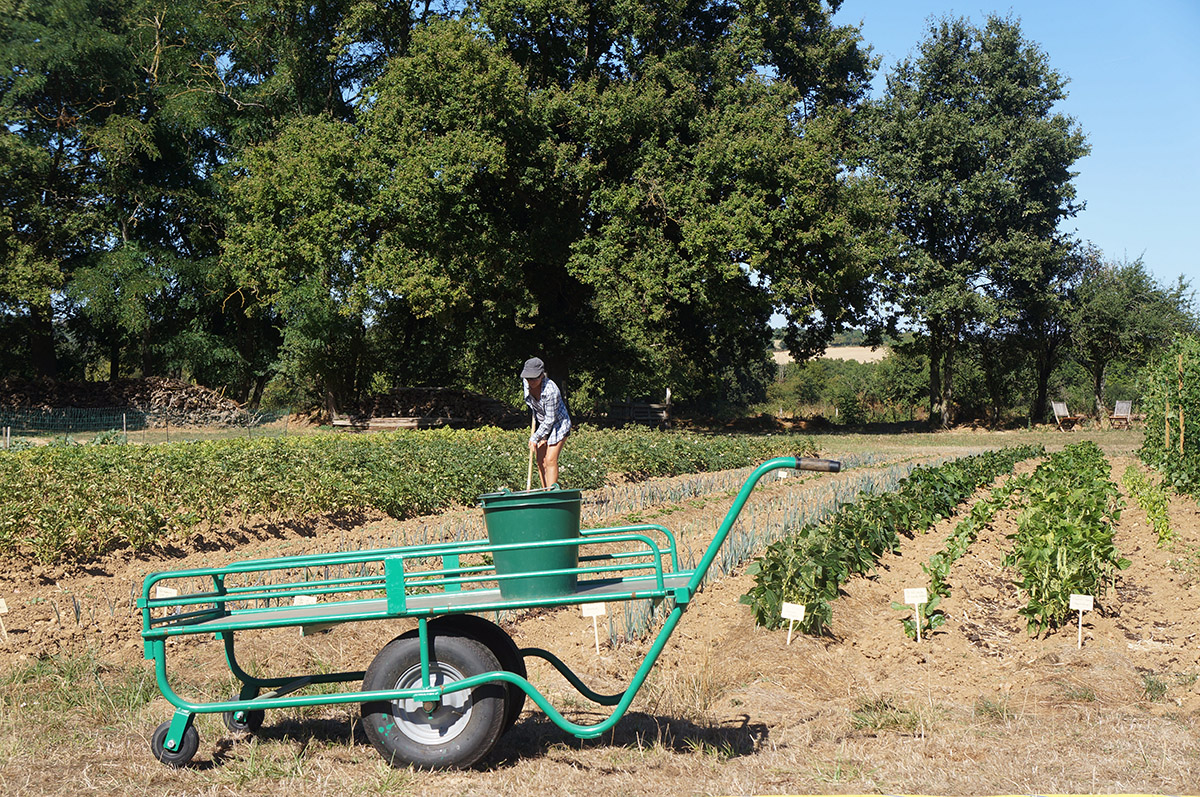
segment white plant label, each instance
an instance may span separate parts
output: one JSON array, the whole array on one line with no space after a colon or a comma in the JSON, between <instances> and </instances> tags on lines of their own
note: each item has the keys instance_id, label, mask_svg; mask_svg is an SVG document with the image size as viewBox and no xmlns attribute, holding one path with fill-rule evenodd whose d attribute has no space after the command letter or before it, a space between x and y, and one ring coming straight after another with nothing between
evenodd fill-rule
<instances>
[{"instance_id":1,"label":"white plant label","mask_svg":"<svg viewBox=\"0 0 1200 797\"><path fill-rule=\"evenodd\" d=\"M600 655L597 621L596 617L606 615L606 607L604 602L598 603L587 603L581 604L581 612L583 616L592 618L593 630L596 654Z\"/></svg>"},{"instance_id":2,"label":"white plant label","mask_svg":"<svg viewBox=\"0 0 1200 797\"><path fill-rule=\"evenodd\" d=\"M312 625L301 625L301 637L308 636L323 632L333 628L335 624L312 624ZM312 595L298 595L293 598L293 606L314 606L318 604L318 596Z\"/></svg>"},{"instance_id":3,"label":"white plant label","mask_svg":"<svg viewBox=\"0 0 1200 797\"><path fill-rule=\"evenodd\" d=\"M1084 611L1089 611L1093 610L1094 604L1094 599L1092 595L1075 594L1071 594L1069 598L1069 608L1078 611L1077 649L1082 649L1082 616Z\"/></svg>"},{"instance_id":4,"label":"white plant label","mask_svg":"<svg viewBox=\"0 0 1200 797\"><path fill-rule=\"evenodd\" d=\"M782 618L795 621L803 621L805 616L806 604L798 604L785 602L782 603L781 614Z\"/></svg>"},{"instance_id":5,"label":"white plant label","mask_svg":"<svg viewBox=\"0 0 1200 797\"><path fill-rule=\"evenodd\" d=\"M7 631L2 619L0 619L0 634L2 634L3 640L7 643ZM8 609L4 599L0 599L0 615L7 613Z\"/></svg>"},{"instance_id":6,"label":"white plant label","mask_svg":"<svg viewBox=\"0 0 1200 797\"><path fill-rule=\"evenodd\" d=\"M802 622L805 616L806 606L807 605L783 602L781 609L781 615L783 619L789 620L789 627L787 641L787 645L790 646L795 622Z\"/></svg>"},{"instance_id":7,"label":"white plant label","mask_svg":"<svg viewBox=\"0 0 1200 797\"><path fill-rule=\"evenodd\" d=\"M179 593L178 589L162 586L155 586L155 599L165 599L178 597ZM181 608L177 606L169 610L169 614L180 614Z\"/></svg>"},{"instance_id":8,"label":"white plant label","mask_svg":"<svg viewBox=\"0 0 1200 797\"><path fill-rule=\"evenodd\" d=\"M921 643L921 626L920 605L928 602L928 593L925 587L907 588L903 590L904 603L914 607L915 613L916 642Z\"/></svg>"},{"instance_id":9,"label":"white plant label","mask_svg":"<svg viewBox=\"0 0 1200 797\"><path fill-rule=\"evenodd\" d=\"M4 599L0 599L0 614L8 613L8 608Z\"/></svg>"}]
</instances>

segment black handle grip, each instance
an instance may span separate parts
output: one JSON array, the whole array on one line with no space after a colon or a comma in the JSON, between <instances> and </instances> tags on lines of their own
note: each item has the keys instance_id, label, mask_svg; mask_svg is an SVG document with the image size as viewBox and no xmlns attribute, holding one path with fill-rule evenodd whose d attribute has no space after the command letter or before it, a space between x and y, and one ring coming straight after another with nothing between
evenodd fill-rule
<instances>
[{"instance_id":1,"label":"black handle grip","mask_svg":"<svg viewBox=\"0 0 1200 797\"><path fill-rule=\"evenodd\" d=\"M842 464L840 461L826 459L822 459L803 457L796 457L796 470L831 472L835 473L840 472Z\"/></svg>"}]
</instances>

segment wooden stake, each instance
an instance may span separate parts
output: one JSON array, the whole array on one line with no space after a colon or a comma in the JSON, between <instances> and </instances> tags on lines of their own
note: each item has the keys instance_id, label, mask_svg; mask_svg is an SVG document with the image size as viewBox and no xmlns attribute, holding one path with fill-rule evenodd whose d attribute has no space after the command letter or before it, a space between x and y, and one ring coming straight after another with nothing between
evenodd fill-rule
<instances>
[{"instance_id":1,"label":"wooden stake","mask_svg":"<svg viewBox=\"0 0 1200 797\"><path fill-rule=\"evenodd\" d=\"M1180 427L1179 442L1179 449L1181 456L1184 451L1184 419L1183 396L1183 354L1181 351L1178 357L1178 384L1180 400L1179 405L1179 423Z\"/></svg>"},{"instance_id":2,"label":"wooden stake","mask_svg":"<svg viewBox=\"0 0 1200 797\"><path fill-rule=\"evenodd\" d=\"M1170 410L1169 399L1165 401L1164 430L1164 451L1169 450L1170 446Z\"/></svg>"}]
</instances>

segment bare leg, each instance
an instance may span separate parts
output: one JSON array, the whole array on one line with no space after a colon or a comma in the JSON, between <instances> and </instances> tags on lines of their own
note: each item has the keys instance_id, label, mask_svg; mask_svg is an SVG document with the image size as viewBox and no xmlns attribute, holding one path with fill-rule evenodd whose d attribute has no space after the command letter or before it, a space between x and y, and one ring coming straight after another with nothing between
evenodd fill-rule
<instances>
[{"instance_id":1,"label":"bare leg","mask_svg":"<svg viewBox=\"0 0 1200 797\"><path fill-rule=\"evenodd\" d=\"M548 487L554 485L558 480L559 467L558 463L559 455L565 443L565 439L553 445L548 445L543 449L538 450L543 453L539 458L539 470L543 482L543 486Z\"/></svg>"}]
</instances>

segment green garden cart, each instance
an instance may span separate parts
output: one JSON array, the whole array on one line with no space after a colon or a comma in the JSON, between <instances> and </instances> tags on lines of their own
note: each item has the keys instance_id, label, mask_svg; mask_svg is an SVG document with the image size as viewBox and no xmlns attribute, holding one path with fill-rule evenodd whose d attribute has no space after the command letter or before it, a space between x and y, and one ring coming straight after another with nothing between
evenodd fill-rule
<instances>
[{"instance_id":1,"label":"green garden cart","mask_svg":"<svg viewBox=\"0 0 1200 797\"><path fill-rule=\"evenodd\" d=\"M696 593L758 480L776 468L838 472L839 461L783 456L763 463L750 474L694 569L681 569L674 534L658 524L580 530L580 492L556 489L496 493L480 497L489 539L338 553L249 560L222 567L156 573L146 577L139 603L146 660L153 661L158 687L176 712L151 735L152 754L172 768L187 765L199 747L195 715L220 712L230 731L255 732L269 709L360 703L364 731L379 753L394 767L465 768L485 757L520 714L527 697L559 727L580 738L597 738L621 720ZM665 601L670 609L644 659L624 692L604 696L592 690L553 653L537 648L519 649L508 634L480 613L642 599ZM414 618L417 627L388 642L363 671L261 677L247 673L236 657L235 639L242 633L297 626L304 634L345 623ZM226 662L241 688L227 700L196 702L183 698L173 686L166 658L171 638L210 634L223 643ZM614 709L605 720L588 726L567 720L527 678L526 658L546 659L584 698ZM335 690L334 685L361 682L361 691Z\"/></svg>"}]
</instances>

